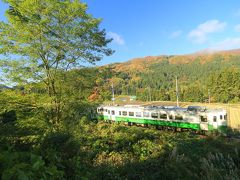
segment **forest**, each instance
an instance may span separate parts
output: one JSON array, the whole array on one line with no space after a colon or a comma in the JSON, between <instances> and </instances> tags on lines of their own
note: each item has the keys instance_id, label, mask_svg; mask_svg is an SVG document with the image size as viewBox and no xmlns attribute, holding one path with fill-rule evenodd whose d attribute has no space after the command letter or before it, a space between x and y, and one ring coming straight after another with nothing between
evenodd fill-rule
<instances>
[{"instance_id":1,"label":"forest","mask_svg":"<svg viewBox=\"0 0 240 180\"><path fill-rule=\"evenodd\" d=\"M176 101L176 78L178 78L179 100L185 102L205 102L209 100L209 94L211 97L211 102L236 103L240 101L240 96L239 85L240 81L239 77L240 73L240 52L236 53L229 52L199 55L173 56L146 57L141 59L135 59L125 63L108 65L114 72L111 80L115 87L115 93L119 95L136 95L139 100L144 101Z\"/></svg>"},{"instance_id":2,"label":"forest","mask_svg":"<svg viewBox=\"0 0 240 180\"><path fill-rule=\"evenodd\" d=\"M112 90L111 86L113 82L116 95L136 95L138 99L145 101L150 100L148 87L151 89L151 100L175 100L175 76L179 77L180 95L182 101L206 101L209 89L214 102L239 102L240 95L239 90L240 83L239 56L234 54L225 59L225 55L218 55L204 63L198 57L191 62L175 63L177 57L173 56L158 58L145 66L141 64L135 68L130 62L119 64L114 64L98 67L82 67L83 61L93 64L101 60L103 55L108 56L115 52L107 46L112 41L106 37L106 32L99 27L101 20L87 14L87 5L78 1L26 0L22 1L12 0L4 0L9 6L6 15L8 22L0 21L0 69L2 85L0 87L0 177L4 180L17 179L21 180L38 179L172 179L240 179L240 141L220 135L213 135L205 136L189 132L174 132L170 130L158 130L151 125L147 128L134 126L129 127L120 123L106 123L97 120L95 114L97 106L111 99Z\"/></svg>"}]
</instances>

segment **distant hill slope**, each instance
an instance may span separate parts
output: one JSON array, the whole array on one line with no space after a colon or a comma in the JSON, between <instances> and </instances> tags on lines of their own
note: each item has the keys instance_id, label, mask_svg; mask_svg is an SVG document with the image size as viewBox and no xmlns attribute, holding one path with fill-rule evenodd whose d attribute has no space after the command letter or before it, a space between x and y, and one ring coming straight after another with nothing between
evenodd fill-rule
<instances>
[{"instance_id":1,"label":"distant hill slope","mask_svg":"<svg viewBox=\"0 0 240 180\"><path fill-rule=\"evenodd\" d=\"M192 54L184 55L172 55L168 56L164 55L160 56L149 56L141 58L135 58L123 63L118 63L110 65L117 71L131 71L138 70L136 71L143 70L147 70L153 65L161 64L162 62L167 60L171 66L171 64L190 64L195 62L196 61L200 64L210 63L211 61L215 61L219 59L223 59L223 62L236 61L240 61L239 56L240 58L240 49L233 49L235 50L230 50L214 52L206 50L200 51Z\"/></svg>"},{"instance_id":2,"label":"distant hill slope","mask_svg":"<svg viewBox=\"0 0 240 180\"><path fill-rule=\"evenodd\" d=\"M104 66L113 70L113 75L111 81L114 82L116 94L127 95L137 95L142 100L173 100L175 96L175 80L177 76L181 95L185 93L185 97L190 93L192 97L197 96L202 98L184 98L185 101L190 101L194 100L199 101L204 101L208 96L209 89L216 88L212 86L212 82L211 78L215 77L222 71L232 69L228 72L239 70L240 66L240 49L234 49L234 50L214 52L207 51L207 50L187 55L157 56L149 56L141 58L136 58L123 63L117 63ZM196 92L189 92L194 91Z\"/></svg>"}]
</instances>

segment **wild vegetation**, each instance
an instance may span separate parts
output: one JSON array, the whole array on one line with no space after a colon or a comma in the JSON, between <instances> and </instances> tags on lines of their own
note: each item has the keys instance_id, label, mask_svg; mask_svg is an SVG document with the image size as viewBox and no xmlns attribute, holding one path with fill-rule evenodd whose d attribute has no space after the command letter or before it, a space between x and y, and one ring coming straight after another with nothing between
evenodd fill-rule
<instances>
[{"instance_id":1,"label":"wild vegetation","mask_svg":"<svg viewBox=\"0 0 240 180\"><path fill-rule=\"evenodd\" d=\"M55 129L60 125L63 114L64 102L61 87L61 83L64 79L62 72L75 68L80 67L82 62L93 63L100 60L103 55L111 55L113 51L106 46L112 40L106 38L105 30L101 30L99 27L101 20L97 19L86 13L87 8L86 4L81 3L78 1L39 1L41 0L33 1L30 0L20 1L5 0L10 6L6 13L9 22L0 22L0 30L1 34L0 41L0 53L3 57L1 62L3 70L8 80L17 83L27 84L32 81L37 82L42 82L45 86L45 88L50 99L50 114L49 121Z\"/></svg>"},{"instance_id":2,"label":"wild vegetation","mask_svg":"<svg viewBox=\"0 0 240 180\"><path fill-rule=\"evenodd\" d=\"M35 1L29 0L22 1L10 0L4 0L11 6L6 13L9 22L0 22L0 55L1 78L11 84L11 88L1 84L0 93L0 175L2 180L9 179L159 179L240 179L240 142L220 136L211 136L207 137L186 132L160 131L152 127L146 128L134 126L130 127L118 123L109 124L97 121L94 112L99 104L111 98L111 85L113 81L116 95L132 95L136 94L139 99L149 100L149 94L146 88L151 87L151 100L174 100L175 95L174 86L175 75L179 76L181 95L182 99L193 101L204 101L206 94L205 90L209 88L215 101L230 102L239 102L239 63L237 54L229 55L218 55L213 58L198 57L194 58L184 57L163 57L141 61L131 62L95 68L81 68L81 61L93 63L101 59L102 55L110 55L113 51L106 46L111 41L106 39L104 30L99 29L100 20L94 18L86 13L86 5L77 1L40 0Z\"/></svg>"},{"instance_id":3,"label":"wild vegetation","mask_svg":"<svg viewBox=\"0 0 240 180\"><path fill-rule=\"evenodd\" d=\"M240 67L240 51L228 51L211 54L207 54L179 56L170 56L148 57L137 59L124 63L110 65L114 73L112 80L115 86L115 93L121 95L136 95L139 100L146 101L154 100L171 101L176 101L176 90L175 86L176 82L176 76L178 79L180 100L186 102L186 101L195 102L204 102L208 100L210 94L212 102L221 102L225 103L230 102L239 102L240 98L239 89L240 77L239 79Z\"/></svg>"},{"instance_id":4,"label":"wild vegetation","mask_svg":"<svg viewBox=\"0 0 240 180\"><path fill-rule=\"evenodd\" d=\"M84 69L80 71L72 71L66 74L66 84L62 83L62 91L65 96L64 116L62 118L60 126L56 129L52 128L52 125L47 118L49 118L50 99L42 84L39 83L13 89L5 89L0 92L0 101L1 105L0 118L0 171L2 179L79 179L83 178L88 179L154 179L158 178L167 179L179 178L188 179L229 179L233 178L238 179L240 176L240 162L239 158L240 148L240 142L238 141L219 136L203 136L186 132L180 132L176 133L171 130L157 130L153 127L144 128L135 126L129 127L123 124L114 123L110 124L95 120L91 115L96 106L104 100L112 96L109 94L99 93L108 91L97 87L99 83L107 80L103 71L99 74L98 79L93 78L90 74L97 73L96 69Z\"/></svg>"},{"instance_id":5,"label":"wild vegetation","mask_svg":"<svg viewBox=\"0 0 240 180\"><path fill-rule=\"evenodd\" d=\"M211 136L206 137L186 132L176 133L172 131L161 131L157 130L153 127L146 128L134 126L128 127L122 124L108 124L104 122L95 122L83 117L64 126L60 131L51 131L47 123L36 110L31 110L32 115L28 116L24 115L24 119L19 118L26 112L20 111L14 113L2 114L0 148L1 152L0 159L1 164L0 169L2 179L77 179L81 178L90 179L157 179L155 178L170 179L176 178L183 179L238 179L240 176L240 163L239 158L240 148L240 142L221 137ZM26 96L20 98L24 104Z\"/></svg>"}]
</instances>

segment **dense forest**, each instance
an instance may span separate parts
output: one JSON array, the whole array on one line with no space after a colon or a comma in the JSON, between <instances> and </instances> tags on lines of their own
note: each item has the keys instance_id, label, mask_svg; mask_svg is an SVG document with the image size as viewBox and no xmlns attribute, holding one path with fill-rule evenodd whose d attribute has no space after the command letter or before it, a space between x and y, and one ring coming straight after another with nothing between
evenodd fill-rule
<instances>
[{"instance_id":1,"label":"dense forest","mask_svg":"<svg viewBox=\"0 0 240 180\"><path fill-rule=\"evenodd\" d=\"M221 102L225 103L230 102L240 102L240 96L239 86L240 82L240 50L235 50L231 51L218 52L210 54L197 54L181 56L162 56L139 58L123 63L109 65L113 72L113 76L111 80L115 86L115 94L122 95L136 95L139 100L148 101L153 100L172 101L176 101L176 78L178 78L179 92L180 100L186 102L207 102L210 94L212 102Z\"/></svg>"},{"instance_id":2,"label":"dense forest","mask_svg":"<svg viewBox=\"0 0 240 180\"><path fill-rule=\"evenodd\" d=\"M240 175L240 141L218 135L204 136L190 132L175 132L166 130L160 131L150 126L146 128L115 123L110 124L98 121L95 115L96 107L103 102L111 99L111 85L114 84L116 95L136 95L139 100L175 100L175 77L178 76L181 99L187 101L205 101L210 90L213 102L238 102L240 97L239 90L240 81L239 58L238 53L230 53L205 56L172 56L150 57L119 64L115 64L99 67L86 68L81 66L82 62L93 64L101 59L105 55L110 55L114 52L107 47L111 40L106 38L106 31L99 28L100 19L96 19L87 13L87 5L78 1L28 0L21 1L13 0L3 0L10 6L6 13L7 22L0 22L0 69L2 84L0 88L0 177L4 180L17 179L21 180L36 179L173 179L239 179Z\"/></svg>"}]
</instances>

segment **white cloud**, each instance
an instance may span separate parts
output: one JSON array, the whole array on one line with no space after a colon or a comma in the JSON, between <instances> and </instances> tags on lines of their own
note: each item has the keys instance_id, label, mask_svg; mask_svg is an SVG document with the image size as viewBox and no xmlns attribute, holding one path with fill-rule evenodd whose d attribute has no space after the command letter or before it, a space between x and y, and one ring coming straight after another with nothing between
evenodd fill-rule
<instances>
[{"instance_id":1,"label":"white cloud","mask_svg":"<svg viewBox=\"0 0 240 180\"><path fill-rule=\"evenodd\" d=\"M240 48L240 37L236 38L228 38L222 41L218 42L214 44L209 48L207 49L215 51L222 50L227 50Z\"/></svg>"},{"instance_id":2,"label":"white cloud","mask_svg":"<svg viewBox=\"0 0 240 180\"><path fill-rule=\"evenodd\" d=\"M198 26L198 27L189 32L188 36L190 40L192 40L194 43L201 44L207 41L208 39L208 34L212 33L217 32L223 31L226 26L226 24L225 22L221 22L217 20L209 20L199 25Z\"/></svg>"},{"instance_id":3,"label":"white cloud","mask_svg":"<svg viewBox=\"0 0 240 180\"><path fill-rule=\"evenodd\" d=\"M113 42L119 45L124 45L125 43L124 39L118 34L113 32L109 32L108 31L107 36L113 39Z\"/></svg>"},{"instance_id":4,"label":"white cloud","mask_svg":"<svg viewBox=\"0 0 240 180\"><path fill-rule=\"evenodd\" d=\"M240 32L240 24L239 24L237 25L236 25L234 29L236 30L234 31Z\"/></svg>"},{"instance_id":5,"label":"white cloud","mask_svg":"<svg viewBox=\"0 0 240 180\"><path fill-rule=\"evenodd\" d=\"M171 39L173 39L179 37L182 33L182 31L181 30L177 30L177 31L172 32L169 37Z\"/></svg>"}]
</instances>

